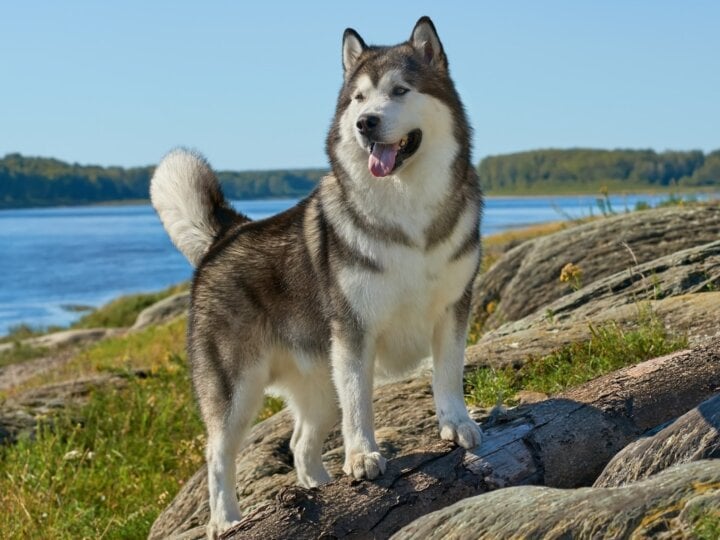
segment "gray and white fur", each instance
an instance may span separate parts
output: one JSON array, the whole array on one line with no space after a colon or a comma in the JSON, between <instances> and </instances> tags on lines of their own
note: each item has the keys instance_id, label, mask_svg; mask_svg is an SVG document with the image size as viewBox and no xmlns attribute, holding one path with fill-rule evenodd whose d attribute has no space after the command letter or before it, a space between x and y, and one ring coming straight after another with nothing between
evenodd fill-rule
<instances>
[{"instance_id":1,"label":"gray and white fur","mask_svg":"<svg viewBox=\"0 0 720 540\"><path fill-rule=\"evenodd\" d=\"M189 320L188 347L193 382L208 437L206 452L211 516L207 535L214 537L240 520L235 488L235 455L261 404L266 388L285 397L296 424L290 444L300 485L312 487L331 480L321 460L322 444L340 418L345 449L344 472L358 479L373 479L384 472L386 463L375 442L372 401L374 374L406 374L424 358L433 355L433 388L441 437L469 449L481 443L481 431L468 414L463 399L463 362L472 283L480 257L479 225L482 203L480 187L471 162L470 130L462 104L449 74L447 58L432 22L425 16L418 21L408 41L392 47L368 46L354 30L345 30L342 49L344 79L326 146L332 170L309 196L287 211L256 222L230 209L209 166L200 155L180 149L169 153L157 168L151 184L151 199L173 242L196 267Z\"/></svg>"}]
</instances>

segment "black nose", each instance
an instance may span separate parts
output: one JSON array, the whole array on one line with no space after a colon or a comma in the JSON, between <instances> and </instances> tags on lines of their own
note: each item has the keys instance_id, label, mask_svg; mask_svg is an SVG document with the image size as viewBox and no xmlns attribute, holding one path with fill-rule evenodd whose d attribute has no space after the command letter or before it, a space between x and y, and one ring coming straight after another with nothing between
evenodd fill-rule
<instances>
[{"instance_id":1,"label":"black nose","mask_svg":"<svg viewBox=\"0 0 720 540\"><path fill-rule=\"evenodd\" d=\"M356 126L362 135L367 135L377 128L380 123L380 117L373 115L362 115L357 119Z\"/></svg>"}]
</instances>

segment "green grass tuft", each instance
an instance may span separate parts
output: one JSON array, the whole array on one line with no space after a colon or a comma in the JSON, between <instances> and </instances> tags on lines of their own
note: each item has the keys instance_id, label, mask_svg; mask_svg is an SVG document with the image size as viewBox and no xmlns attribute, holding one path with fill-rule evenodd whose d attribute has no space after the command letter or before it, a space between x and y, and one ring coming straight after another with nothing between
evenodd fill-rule
<instances>
[{"instance_id":1,"label":"green grass tuft","mask_svg":"<svg viewBox=\"0 0 720 540\"><path fill-rule=\"evenodd\" d=\"M693 524L693 530L694 538L701 540L714 540L720 537L720 511L709 509L704 509L692 512Z\"/></svg>"},{"instance_id":2,"label":"green grass tuft","mask_svg":"<svg viewBox=\"0 0 720 540\"><path fill-rule=\"evenodd\" d=\"M44 347L35 347L23 344L17 341L16 341L10 349L0 352L0 367L29 360L40 357L47 353L48 349Z\"/></svg>"},{"instance_id":3,"label":"green grass tuft","mask_svg":"<svg viewBox=\"0 0 720 540\"><path fill-rule=\"evenodd\" d=\"M615 370L687 347L687 338L669 334L661 322L647 309L641 309L639 315L637 327L631 330L623 330L618 324L611 322L596 326L590 324L591 338L587 341L568 345L544 357L531 358L519 369L508 367L503 369L479 368L466 376L466 399L470 404L490 406L500 402L510 405L516 404L514 397L519 390L528 390L551 394L560 392L572 386L578 385Z\"/></svg>"},{"instance_id":4,"label":"green grass tuft","mask_svg":"<svg viewBox=\"0 0 720 540\"><path fill-rule=\"evenodd\" d=\"M119 327L127 327L132 325L141 311L157 302L174 294L187 290L187 283L173 286L161 291L153 293L129 295L120 297L82 317L71 326L74 328Z\"/></svg>"}]
</instances>

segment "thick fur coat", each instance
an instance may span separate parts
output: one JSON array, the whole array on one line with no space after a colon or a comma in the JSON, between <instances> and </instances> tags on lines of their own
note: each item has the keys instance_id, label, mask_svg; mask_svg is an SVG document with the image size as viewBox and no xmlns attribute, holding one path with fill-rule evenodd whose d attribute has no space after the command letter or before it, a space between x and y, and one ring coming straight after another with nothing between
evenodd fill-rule
<instances>
[{"instance_id":1,"label":"thick fur coat","mask_svg":"<svg viewBox=\"0 0 720 540\"><path fill-rule=\"evenodd\" d=\"M463 399L463 365L471 286L480 258L481 191L471 161L470 128L448 70L447 58L431 20L420 18L408 41L392 47L367 46L354 30L345 30L342 51L344 79L326 146L332 169L311 195L284 213L255 222L235 212L224 199L215 175L201 156L181 149L171 153L159 164L151 184L151 198L171 239L197 268L193 281L188 336L193 382L208 434L207 453L211 517L208 532L211 538L240 520L235 490L235 456L268 388L284 396L296 419L291 445L300 485L315 486L331 480L320 459L323 441L340 418L345 448L344 472L358 479L373 479L384 472L385 464L374 438L372 392L375 373L406 373L427 356L433 356L433 388L441 437L469 448L480 443L480 430L467 414Z\"/></svg>"}]
</instances>

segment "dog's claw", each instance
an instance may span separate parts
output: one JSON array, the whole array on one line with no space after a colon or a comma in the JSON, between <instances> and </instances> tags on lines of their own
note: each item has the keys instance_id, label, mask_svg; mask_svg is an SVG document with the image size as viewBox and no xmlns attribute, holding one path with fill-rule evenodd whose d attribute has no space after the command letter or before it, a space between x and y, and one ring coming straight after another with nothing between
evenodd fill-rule
<instances>
[{"instance_id":1,"label":"dog's claw","mask_svg":"<svg viewBox=\"0 0 720 540\"><path fill-rule=\"evenodd\" d=\"M343 470L346 474L358 480L365 478L371 480L376 478L385 472L386 466L386 459L378 452L372 452L368 453L357 453L349 456L346 460Z\"/></svg>"},{"instance_id":2,"label":"dog's claw","mask_svg":"<svg viewBox=\"0 0 720 540\"><path fill-rule=\"evenodd\" d=\"M482 433L478 425L468 417L468 418L456 421L444 421L440 423L440 435L442 439L452 441L466 449L474 448L480 445L482 440Z\"/></svg>"}]
</instances>

